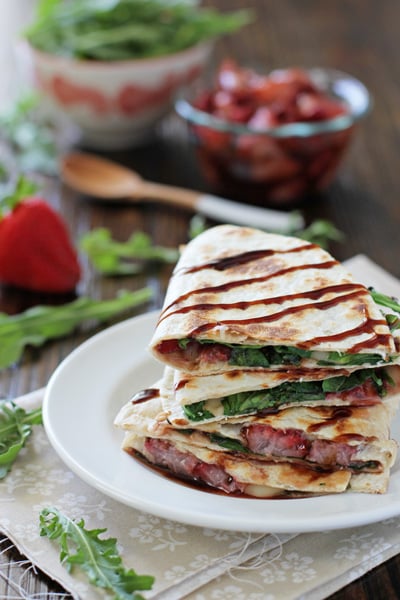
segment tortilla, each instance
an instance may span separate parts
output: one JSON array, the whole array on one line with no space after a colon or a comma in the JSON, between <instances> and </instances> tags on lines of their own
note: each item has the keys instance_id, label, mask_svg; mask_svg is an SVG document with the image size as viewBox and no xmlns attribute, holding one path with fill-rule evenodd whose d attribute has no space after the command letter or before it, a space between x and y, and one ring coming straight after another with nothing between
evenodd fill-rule
<instances>
[{"instance_id":1,"label":"tortilla","mask_svg":"<svg viewBox=\"0 0 400 600\"><path fill-rule=\"evenodd\" d=\"M392 417L397 408L400 398L400 366L391 366L377 369L363 369L356 371L322 369L316 370L285 370L265 372L254 370L240 370L206 376L194 376L166 367L160 385L163 407L172 426L184 428L195 426L212 421L278 411L289 407L302 406L328 406L371 405L383 402L392 407Z\"/></svg>"},{"instance_id":2,"label":"tortilla","mask_svg":"<svg viewBox=\"0 0 400 600\"><path fill-rule=\"evenodd\" d=\"M179 430L170 425L159 395L135 405L130 402L121 409L114 423L126 432L122 449L132 454L138 453L151 463L164 468L178 477L188 479L233 494L271 496L271 488L282 491L308 493L340 493L350 489L379 493L386 492L391 467L396 457L397 443L389 439L390 409L383 403L367 407L353 407L343 410L336 407L289 408L264 417L251 417L244 421L232 420L188 430ZM256 451L243 441L250 441L249 430L262 441Z\"/></svg>"},{"instance_id":3,"label":"tortilla","mask_svg":"<svg viewBox=\"0 0 400 600\"><path fill-rule=\"evenodd\" d=\"M264 370L330 367L334 368L372 366L399 361L397 345L384 316L365 286L355 281L346 269L327 252L316 245L294 237L271 234L249 228L221 225L208 230L193 240L184 248L170 281L161 314L149 347L156 359L179 370L200 375L252 367Z\"/></svg>"}]
</instances>

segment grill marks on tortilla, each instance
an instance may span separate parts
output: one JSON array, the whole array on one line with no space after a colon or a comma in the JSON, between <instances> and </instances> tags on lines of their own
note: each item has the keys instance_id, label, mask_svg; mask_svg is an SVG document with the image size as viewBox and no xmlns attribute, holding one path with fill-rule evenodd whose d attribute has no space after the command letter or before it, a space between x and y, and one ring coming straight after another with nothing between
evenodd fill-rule
<instances>
[{"instance_id":1,"label":"grill marks on tortilla","mask_svg":"<svg viewBox=\"0 0 400 600\"><path fill-rule=\"evenodd\" d=\"M180 296L162 311L159 321L159 323L174 313L184 312L179 309L172 312L168 312L172 307L185 301L190 297L203 294L216 293L223 293L236 288L266 282L274 278L298 271L310 269L331 269L339 263L335 260L331 260L320 263L306 264L297 265L285 268L263 276L230 281L216 286L208 286L190 291ZM212 305L215 308L219 308L221 304Z\"/></svg>"},{"instance_id":2,"label":"grill marks on tortilla","mask_svg":"<svg viewBox=\"0 0 400 600\"><path fill-rule=\"evenodd\" d=\"M314 244L307 243L293 248L280 250L266 249L248 251L239 254L212 260L212 261L191 267L183 268L176 271L174 273L193 273L210 268L221 271L235 267L278 254L288 254L317 248L318 247Z\"/></svg>"},{"instance_id":3,"label":"grill marks on tortilla","mask_svg":"<svg viewBox=\"0 0 400 600\"><path fill-rule=\"evenodd\" d=\"M191 331L189 337L194 337L213 328L217 325L231 325L239 323L243 324L264 323L275 321L289 315L310 309L325 310L341 302L345 298L349 299L360 296L360 289L349 293L340 295L325 301L307 303L296 306L289 307L270 315L264 315L247 319L239 319L219 320L218 323L214 322L204 324ZM343 339L355 333L369 333L373 332L376 325L387 324L383 319L375 320L367 317L362 325L358 326L352 330L348 330L328 336L323 336L309 340L309 342L301 344L304 348L317 342ZM390 338L390 335L381 335L380 338L385 341ZM259 301L254 301L255 305ZM365 294L365 290L361 290Z\"/></svg>"},{"instance_id":4,"label":"grill marks on tortilla","mask_svg":"<svg viewBox=\"0 0 400 600\"><path fill-rule=\"evenodd\" d=\"M271 279L297 271L312 269L331 269L339 263L335 260L318 263L304 264L287 267L260 277L235 280L215 286L208 286L190 291L182 295L164 309L160 317L159 322L175 314L184 314L196 311L219 310L244 310L257 305L264 306L302 299L309 299L314 301L291 306L269 315L264 315L250 318L218 320L203 324L191 331L188 337L196 337L218 326L225 325L267 323L279 320L290 315L309 310L327 310L343 301L357 298L368 293L364 286L356 283L346 283L328 286L313 290L267 298L229 303L194 303L170 310L194 296L212 293L222 293L234 288L266 282ZM382 334L376 333L375 328L380 325L385 326L387 322L383 319L373 319L366 314L362 323L354 328L330 335L315 337L302 344L305 349L322 342L343 340L354 335L365 334L373 334L368 341L364 340L351 348L351 352L357 352L358 348L373 347L378 343L386 344L390 338L390 333ZM214 260L203 264L181 269L178 273L192 273L207 269L215 269L221 271L278 254L293 253L315 248L315 244L308 244L285 250L256 250ZM335 294L334 298L318 301L326 294Z\"/></svg>"}]
</instances>

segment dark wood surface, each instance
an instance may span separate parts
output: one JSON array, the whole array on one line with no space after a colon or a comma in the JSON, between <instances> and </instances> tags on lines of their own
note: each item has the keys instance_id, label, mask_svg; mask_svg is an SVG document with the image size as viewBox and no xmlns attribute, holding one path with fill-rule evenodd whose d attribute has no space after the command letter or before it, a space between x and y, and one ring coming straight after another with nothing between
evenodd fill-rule
<instances>
[{"instance_id":1,"label":"dark wood surface","mask_svg":"<svg viewBox=\"0 0 400 600\"><path fill-rule=\"evenodd\" d=\"M400 167L400 70L398 24L400 20L400 4L395 0L338 0L331 2L316 0L281 0L277 2L251 1L257 15L255 22L240 33L227 37L217 45L214 61L226 56L232 56L242 63L256 66L265 70L296 65L333 67L348 72L361 79L369 88L374 98L374 108L361 125L336 180L325 194L307 200L302 208L308 222L318 218L328 218L347 236L344 243L331 245L331 252L341 260L362 252L396 276L400 278ZM136 206L102 204L79 197L53 180L48 187L51 200L66 218L76 239L89 228L106 225L116 237L124 241L135 228L148 232L156 243L173 246L186 241L190 214L146 203ZM112 154L112 158L133 167L150 179L212 192L200 174L192 150L187 142L185 129L178 119L172 116L163 126L156 140L141 148ZM53 370L70 351L92 334L94 330L82 330L77 334L39 349L26 351L19 365L0 374L0 395L12 397L45 385ZM393 600L399 597L400 583L400 557L395 557L332 596L330 600ZM98 278L85 263L85 275L78 292L104 298L113 296L119 287L134 289L150 284L157 292L154 300L145 310L160 306L170 272L169 266L153 273L123 280ZM37 296L1 289L0 294L0 310L15 312L39 300ZM227 10L243 7L243 0L215 0L211 4ZM32 590L47 590L46 579L32 577ZM9 588L3 593L0 581L0 598L12 597L13 593ZM47 302L55 299L40 297L41 301ZM58 589L50 584L49 593Z\"/></svg>"}]
</instances>

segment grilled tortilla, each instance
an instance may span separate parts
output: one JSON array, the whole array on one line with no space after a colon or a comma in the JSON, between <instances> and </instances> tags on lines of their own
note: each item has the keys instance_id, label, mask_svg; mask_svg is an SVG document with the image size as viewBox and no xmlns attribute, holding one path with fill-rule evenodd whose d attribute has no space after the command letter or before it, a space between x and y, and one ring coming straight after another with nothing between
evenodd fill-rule
<instances>
[{"instance_id":1,"label":"grilled tortilla","mask_svg":"<svg viewBox=\"0 0 400 600\"><path fill-rule=\"evenodd\" d=\"M166 367L160 384L163 406L169 421L175 427L190 427L212 421L275 412L289 407L302 406L368 406L383 403L396 408L400 398L400 366L391 366L353 371L328 369L263 371L255 370L240 370L206 376L191 375Z\"/></svg>"},{"instance_id":2,"label":"grilled tortilla","mask_svg":"<svg viewBox=\"0 0 400 600\"><path fill-rule=\"evenodd\" d=\"M189 243L184 249L169 284L163 308L149 348L156 359L179 370L199 375L224 372L241 368L271 369L360 368L400 362L397 344L382 313L366 287L356 282L343 266L319 246L297 238L266 233L253 229L228 225L221 225L208 230Z\"/></svg>"},{"instance_id":3,"label":"grilled tortilla","mask_svg":"<svg viewBox=\"0 0 400 600\"><path fill-rule=\"evenodd\" d=\"M163 468L176 476L220 490L229 494L242 494L269 497L283 492L320 493L339 493L347 490L381 493L386 491L391 467L396 457L397 443L389 439L390 407L383 403L370 406L343 407L327 406L288 408L271 415L227 420L184 430L172 427L164 410L158 383L138 402L130 402L121 409L115 420L116 425L126 431L122 449L132 454L138 453L152 464Z\"/></svg>"}]
</instances>

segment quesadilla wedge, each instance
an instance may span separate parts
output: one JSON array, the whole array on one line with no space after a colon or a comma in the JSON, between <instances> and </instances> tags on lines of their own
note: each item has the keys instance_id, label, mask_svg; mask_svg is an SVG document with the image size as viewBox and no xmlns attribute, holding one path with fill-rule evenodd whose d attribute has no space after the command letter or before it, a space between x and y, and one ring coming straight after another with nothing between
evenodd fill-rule
<instances>
[{"instance_id":1,"label":"quesadilla wedge","mask_svg":"<svg viewBox=\"0 0 400 600\"><path fill-rule=\"evenodd\" d=\"M199 375L224 372L240 368L273 369L357 368L400 363L399 338L394 336L384 315L365 286L356 282L343 266L319 246L297 238L267 233L253 229L222 224L208 230L193 240L184 248L169 284L163 308L149 348L156 359L179 370Z\"/></svg>"},{"instance_id":2,"label":"quesadilla wedge","mask_svg":"<svg viewBox=\"0 0 400 600\"><path fill-rule=\"evenodd\" d=\"M294 492L312 494L339 493L347 490L381 493L386 491L390 469L396 457L397 443L389 439L390 408L382 403L364 407L308 407L290 408L262 417L250 417L245 420L233 419L188 429L177 429L171 426L163 407L158 383L154 385L151 396L139 402L130 402L121 409L114 423L125 431L123 449L134 456L143 457L151 464L162 468L177 477L234 495L269 497L286 492Z\"/></svg>"},{"instance_id":3,"label":"quesadilla wedge","mask_svg":"<svg viewBox=\"0 0 400 600\"><path fill-rule=\"evenodd\" d=\"M383 402L396 409L400 399L400 366L392 366L383 368L360 369L355 371L325 369L305 370L285 370L266 372L255 370L240 370L200 377L166 367L160 385L163 407L172 426L185 428L214 421L276 412L289 407L302 406L371 406Z\"/></svg>"}]
</instances>

